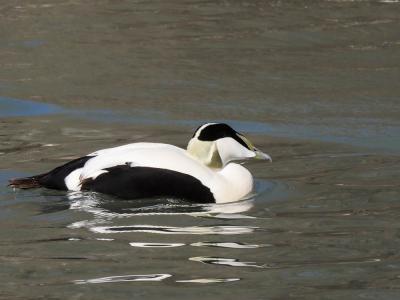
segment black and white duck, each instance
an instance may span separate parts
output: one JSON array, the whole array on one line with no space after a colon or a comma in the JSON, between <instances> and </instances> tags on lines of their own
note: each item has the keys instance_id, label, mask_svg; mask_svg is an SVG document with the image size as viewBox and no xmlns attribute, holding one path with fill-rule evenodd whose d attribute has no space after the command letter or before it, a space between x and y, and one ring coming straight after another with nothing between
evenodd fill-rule
<instances>
[{"instance_id":1,"label":"black and white duck","mask_svg":"<svg viewBox=\"0 0 400 300\"><path fill-rule=\"evenodd\" d=\"M136 143L100 150L71 161L46 173L29 177L10 180L10 187L26 189L43 187L53 189L75 191L93 191L111 195L124 199L131 199L155 197L171 197L199 203L224 203L238 201L250 194L253 188L253 176L244 166L234 162L252 159L258 159L271 161L271 157L254 147L249 140L226 124L220 123L207 123L198 128L189 142L186 150L170 144L154 143Z\"/></svg>"}]
</instances>

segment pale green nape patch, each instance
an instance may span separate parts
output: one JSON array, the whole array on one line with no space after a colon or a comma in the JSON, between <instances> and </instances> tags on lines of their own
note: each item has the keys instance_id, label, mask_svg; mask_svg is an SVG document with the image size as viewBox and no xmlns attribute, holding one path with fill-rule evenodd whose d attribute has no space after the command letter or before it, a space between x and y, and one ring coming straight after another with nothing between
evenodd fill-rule
<instances>
[{"instance_id":1,"label":"pale green nape patch","mask_svg":"<svg viewBox=\"0 0 400 300\"><path fill-rule=\"evenodd\" d=\"M223 167L223 163L219 153L217 150L217 149L216 145L214 148L214 151L210 152L212 153L211 159L208 165L211 168L221 168ZM215 145L215 142L214 144Z\"/></svg>"},{"instance_id":2,"label":"pale green nape patch","mask_svg":"<svg viewBox=\"0 0 400 300\"><path fill-rule=\"evenodd\" d=\"M211 168L222 168L223 164L216 145L215 141L201 141L196 138L192 138L189 142L187 148L187 152L195 158L207 166Z\"/></svg>"},{"instance_id":3,"label":"pale green nape patch","mask_svg":"<svg viewBox=\"0 0 400 300\"><path fill-rule=\"evenodd\" d=\"M249 148L250 150L254 150L255 148L253 144L244 136L240 134L237 134L239 138L241 138Z\"/></svg>"}]
</instances>

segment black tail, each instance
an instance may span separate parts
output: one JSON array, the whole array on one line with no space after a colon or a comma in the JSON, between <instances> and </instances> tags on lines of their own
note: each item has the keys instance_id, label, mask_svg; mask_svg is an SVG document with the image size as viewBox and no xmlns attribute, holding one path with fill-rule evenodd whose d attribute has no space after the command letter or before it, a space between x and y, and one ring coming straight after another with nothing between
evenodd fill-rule
<instances>
[{"instance_id":1,"label":"black tail","mask_svg":"<svg viewBox=\"0 0 400 300\"><path fill-rule=\"evenodd\" d=\"M9 182L8 186L15 188L25 189L36 188L41 187L40 178L44 177L47 174L40 174L42 175L31 176L33 177L18 178L9 180Z\"/></svg>"},{"instance_id":2,"label":"black tail","mask_svg":"<svg viewBox=\"0 0 400 300\"><path fill-rule=\"evenodd\" d=\"M12 179L9 182L9 186L15 188L26 189L42 187L60 190L67 190L67 187L65 183L65 179L70 173L79 168L82 168L87 161L94 156L84 156L86 157L81 157L66 163L65 164L54 169L47 173L42 174L29 177Z\"/></svg>"}]
</instances>

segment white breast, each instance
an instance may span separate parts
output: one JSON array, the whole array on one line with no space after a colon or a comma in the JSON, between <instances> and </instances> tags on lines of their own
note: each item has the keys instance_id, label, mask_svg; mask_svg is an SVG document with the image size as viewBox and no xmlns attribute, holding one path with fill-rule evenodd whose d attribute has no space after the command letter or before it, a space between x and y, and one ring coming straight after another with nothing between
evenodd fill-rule
<instances>
[{"instance_id":1,"label":"white breast","mask_svg":"<svg viewBox=\"0 0 400 300\"><path fill-rule=\"evenodd\" d=\"M213 192L216 203L225 203L237 201L242 199L246 196L252 191L253 187L253 178L251 174L247 169L240 165L235 163L230 163L218 172L218 176L216 176L209 189Z\"/></svg>"}]
</instances>

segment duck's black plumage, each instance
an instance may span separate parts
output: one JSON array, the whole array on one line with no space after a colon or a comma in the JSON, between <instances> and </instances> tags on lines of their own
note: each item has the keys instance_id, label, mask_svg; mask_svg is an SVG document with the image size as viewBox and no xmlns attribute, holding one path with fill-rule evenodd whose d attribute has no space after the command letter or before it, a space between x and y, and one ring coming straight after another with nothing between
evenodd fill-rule
<instances>
[{"instance_id":1,"label":"duck's black plumage","mask_svg":"<svg viewBox=\"0 0 400 300\"><path fill-rule=\"evenodd\" d=\"M82 186L82 190L99 192L115 196L124 199L148 198L153 197L168 197L201 203L211 203L215 202L213 195L208 187L204 186L199 180L192 176L182 173L166 169L146 167L134 167L127 165L120 165L105 169L107 172L99 175L94 179L88 179L83 182Z\"/></svg>"},{"instance_id":2,"label":"duck's black plumage","mask_svg":"<svg viewBox=\"0 0 400 300\"><path fill-rule=\"evenodd\" d=\"M93 156L85 156L73 160L62 165L46 173L41 174L29 177L15 179L10 181L10 186L21 188L28 188L43 187L52 189L63 190L68 190L67 185L66 187L65 179L69 174L77 169L82 168L89 159L93 158Z\"/></svg>"},{"instance_id":3,"label":"duck's black plumage","mask_svg":"<svg viewBox=\"0 0 400 300\"><path fill-rule=\"evenodd\" d=\"M70 173L79 168L82 168L89 159L93 158L93 156L84 156L71 161L65 164L54 169L41 178L39 181L43 187L54 189L64 190L68 190L68 189L65 183L65 179Z\"/></svg>"},{"instance_id":4,"label":"duck's black plumage","mask_svg":"<svg viewBox=\"0 0 400 300\"><path fill-rule=\"evenodd\" d=\"M193 135L194 137L200 128L202 129L198 135L198 139L201 141L214 141L222 138L226 138L227 137L232 138L244 147L248 149L250 149L248 145L243 141L243 139L238 136L239 133L237 132L232 128L228 125L223 123L219 123L217 124L213 124L203 128L200 126Z\"/></svg>"}]
</instances>

